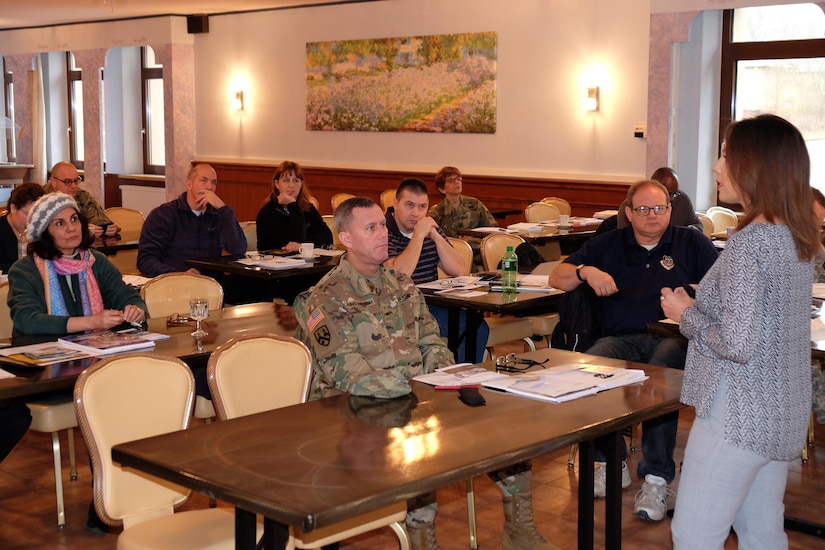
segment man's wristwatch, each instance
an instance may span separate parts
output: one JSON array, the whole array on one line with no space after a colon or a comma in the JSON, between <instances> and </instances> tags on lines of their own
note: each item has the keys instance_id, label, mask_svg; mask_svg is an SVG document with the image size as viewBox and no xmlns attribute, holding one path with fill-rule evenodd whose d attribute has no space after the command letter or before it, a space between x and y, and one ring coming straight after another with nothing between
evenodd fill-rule
<instances>
[{"instance_id":1,"label":"man's wristwatch","mask_svg":"<svg viewBox=\"0 0 825 550\"><path fill-rule=\"evenodd\" d=\"M585 266L585 264L581 264L576 267L575 273L579 281L583 282L587 282L586 281L583 277L582 278L581 271Z\"/></svg>"}]
</instances>

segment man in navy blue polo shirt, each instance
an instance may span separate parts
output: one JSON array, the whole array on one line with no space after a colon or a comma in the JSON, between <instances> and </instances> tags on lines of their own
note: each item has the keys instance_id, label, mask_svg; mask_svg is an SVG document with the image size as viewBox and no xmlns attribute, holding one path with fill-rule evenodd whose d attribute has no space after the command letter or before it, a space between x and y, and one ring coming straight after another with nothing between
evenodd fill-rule
<instances>
[{"instance_id":1,"label":"man in navy blue polo shirt","mask_svg":"<svg viewBox=\"0 0 825 550\"><path fill-rule=\"evenodd\" d=\"M628 191L625 212L630 222L629 226L595 237L561 263L550 275L549 285L569 291L584 283L588 284L600 298L604 315L604 335L586 353L680 369L684 369L685 351L677 339L648 335L647 324L664 318L660 303L660 292L663 287L673 288L687 284L697 284L719 255L704 233L688 227L670 226L671 205L669 192L660 182L646 180L635 183ZM674 494L668 487L675 477L675 463L673 458L679 413L675 412L643 423L642 444L643 457L636 472L644 482L636 498L635 516L650 521L661 521L667 510L666 498ZM601 467L595 471L594 492L596 497L605 497L605 480L604 455L597 446L597 458ZM627 487L632 483L624 460L622 466L622 486Z\"/></svg>"}]
</instances>

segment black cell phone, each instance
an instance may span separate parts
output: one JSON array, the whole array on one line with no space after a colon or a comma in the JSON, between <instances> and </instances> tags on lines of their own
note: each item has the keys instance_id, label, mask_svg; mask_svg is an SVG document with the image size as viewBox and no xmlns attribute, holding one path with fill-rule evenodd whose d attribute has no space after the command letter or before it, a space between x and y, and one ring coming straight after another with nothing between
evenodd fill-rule
<instances>
[{"instance_id":1,"label":"black cell phone","mask_svg":"<svg viewBox=\"0 0 825 550\"><path fill-rule=\"evenodd\" d=\"M473 407L485 405L486 401L477 389L467 387L459 388L459 399L467 405Z\"/></svg>"},{"instance_id":2,"label":"black cell phone","mask_svg":"<svg viewBox=\"0 0 825 550\"><path fill-rule=\"evenodd\" d=\"M696 295L696 291L694 287L687 283L682 285L686 292L691 298L695 299Z\"/></svg>"}]
</instances>

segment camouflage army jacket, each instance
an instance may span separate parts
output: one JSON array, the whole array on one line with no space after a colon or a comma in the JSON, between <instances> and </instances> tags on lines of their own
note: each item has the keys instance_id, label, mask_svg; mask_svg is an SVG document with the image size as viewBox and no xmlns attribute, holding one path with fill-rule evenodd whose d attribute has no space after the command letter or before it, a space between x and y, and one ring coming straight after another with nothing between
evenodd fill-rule
<instances>
[{"instance_id":1,"label":"camouflage army jacket","mask_svg":"<svg viewBox=\"0 0 825 550\"><path fill-rule=\"evenodd\" d=\"M95 198L87 191L83 189L79 189L75 197L75 201L78 205L78 209L87 219L88 223L96 225L102 225L114 223L108 217L103 209ZM46 193L54 192L52 185L49 183L43 186Z\"/></svg>"},{"instance_id":2,"label":"camouflage army jacket","mask_svg":"<svg viewBox=\"0 0 825 550\"><path fill-rule=\"evenodd\" d=\"M296 336L306 344L312 353L317 383L322 391L332 388L355 395L391 398L410 393L409 381L412 377L454 363L453 356L439 336L439 327L427 308L423 297L410 278L391 268L381 266L381 288L353 268L345 254L337 267L330 272L314 287L298 296L294 303L294 312L299 324Z\"/></svg>"},{"instance_id":3,"label":"camouflage army jacket","mask_svg":"<svg viewBox=\"0 0 825 550\"><path fill-rule=\"evenodd\" d=\"M489 211L479 199L460 195L458 207L455 207L445 198L429 210L429 216L433 218L447 235L451 237L458 237L459 229L470 229L478 227L494 227L498 225Z\"/></svg>"}]
</instances>

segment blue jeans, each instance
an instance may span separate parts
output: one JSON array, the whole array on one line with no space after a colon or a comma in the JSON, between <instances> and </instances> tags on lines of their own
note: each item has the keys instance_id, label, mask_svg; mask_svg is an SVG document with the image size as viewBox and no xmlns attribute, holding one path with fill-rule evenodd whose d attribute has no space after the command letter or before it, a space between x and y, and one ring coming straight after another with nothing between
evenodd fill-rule
<instances>
[{"instance_id":1,"label":"blue jeans","mask_svg":"<svg viewBox=\"0 0 825 550\"><path fill-rule=\"evenodd\" d=\"M448 313L449 309L441 306L430 306L429 310L439 326L441 336L447 337L448 327ZM465 311L459 312L459 331L461 335L460 341L457 352L456 361L457 363L465 362L465 351L467 315ZM477 330L476 353L476 362L481 362L483 357L484 351L489 334L489 327L483 320Z\"/></svg>"},{"instance_id":2,"label":"blue jeans","mask_svg":"<svg viewBox=\"0 0 825 550\"><path fill-rule=\"evenodd\" d=\"M675 338L664 338L644 333L617 336L610 336L599 339L586 353L601 356L684 370L686 352ZM675 448L678 419L678 411L642 422L642 447L643 457L637 468L637 475L642 481L647 474L656 475L671 483L675 477L676 469L673 454ZM596 445L596 461L605 461L604 447L597 440ZM622 459L626 459L627 453L625 441Z\"/></svg>"}]
</instances>

